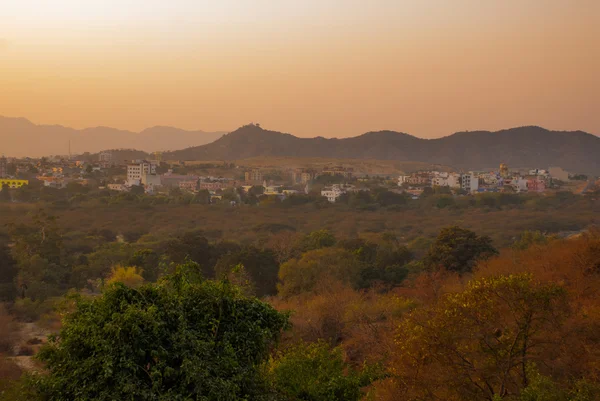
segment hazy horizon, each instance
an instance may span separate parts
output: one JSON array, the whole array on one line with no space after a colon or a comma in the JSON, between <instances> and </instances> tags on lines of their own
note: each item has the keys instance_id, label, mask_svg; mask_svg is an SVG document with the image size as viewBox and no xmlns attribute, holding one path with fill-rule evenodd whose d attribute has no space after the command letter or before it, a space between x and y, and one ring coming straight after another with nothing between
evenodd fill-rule
<instances>
[{"instance_id":1,"label":"hazy horizon","mask_svg":"<svg viewBox=\"0 0 600 401\"><path fill-rule=\"evenodd\" d=\"M25 118L36 124L83 128L103 126L139 132L152 126L169 126L189 130L229 132L252 121L270 129L304 137L347 137L378 130L393 130L424 138L444 137L458 131L490 130L535 125L554 130L580 130L600 135L600 115L596 110L600 88L600 1L531 0L484 3L475 0L377 1L367 4L355 0L296 1L228 0L214 4L208 1L117 0L77 2L73 0L26 0L3 5L0 20L0 115Z\"/></svg>"}]
</instances>

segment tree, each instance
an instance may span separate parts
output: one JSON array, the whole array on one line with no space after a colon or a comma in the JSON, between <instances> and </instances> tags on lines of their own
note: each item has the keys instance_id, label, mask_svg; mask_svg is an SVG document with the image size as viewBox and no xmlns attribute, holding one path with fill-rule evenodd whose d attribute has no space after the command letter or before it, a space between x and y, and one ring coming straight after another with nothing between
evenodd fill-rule
<instances>
[{"instance_id":1,"label":"tree","mask_svg":"<svg viewBox=\"0 0 600 401\"><path fill-rule=\"evenodd\" d=\"M155 282L159 278L161 271L161 262L160 257L154 250L150 249L142 249L135 252L129 260L127 264L131 266L137 266L142 270L141 274L146 281Z\"/></svg>"},{"instance_id":2,"label":"tree","mask_svg":"<svg viewBox=\"0 0 600 401\"><path fill-rule=\"evenodd\" d=\"M144 280L142 276L143 272L139 269L135 267L131 266L130 267L124 266L116 266L111 269L111 273L106 282L108 285L116 283L121 283L129 287L136 288L143 284Z\"/></svg>"},{"instance_id":3,"label":"tree","mask_svg":"<svg viewBox=\"0 0 600 401\"><path fill-rule=\"evenodd\" d=\"M492 246L492 239L486 236L479 236L472 231L455 226L451 226L441 230L436 240L429 250L424 259L424 264L429 268L435 270L441 268L462 274L462 273L471 272L476 263L498 253L496 249Z\"/></svg>"},{"instance_id":4,"label":"tree","mask_svg":"<svg viewBox=\"0 0 600 401\"><path fill-rule=\"evenodd\" d=\"M110 285L101 296L91 299L78 298L75 311L66 317L60 335L51 338L48 345L41 350L38 357L45 363L48 374L39 377L37 388L44 399L59 400L207 400L231 400L254 399L265 392L260 367L266 360L269 349L287 326L287 316L256 299L243 296L238 288L227 282L201 281L194 277L197 267L185 265L178 267L176 273L157 284L147 284L135 289L119 284Z\"/></svg>"},{"instance_id":5,"label":"tree","mask_svg":"<svg viewBox=\"0 0 600 401\"><path fill-rule=\"evenodd\" d=\"M250 280L255 295L261 297L269 295L275 295L277 291L277 286L279 265L276 260L273 252L269 250L262 250L252 246L246 246L236 252L228 253L220 258L215 267L215 272L217 277L226 277L229 272L238 265L242 265Z\"/></svg>"},{"instance_id":6,"label":"tree","mask_svg":"<svg viewBox=\"0 0 600 401\"><path fill-rule=\"evenodd\" d=\"M396 342L397 347L391 367L396 376L387 383L387 396L380 399L429 400L493 400L510 396L517 396L530 385L531 379L528 368L531 363L546 367L550 361L560 357L560 345L563 340L558 330L570 314L566 290L558 285L536 282L527 274L488 278L470 282L466 290L460 293L447 295L434 305L414 311L399 327Z\"/></svg>"},{"instance_id":7,"label":"tree","mask_svg":"<svg viewBox=\"0 0 600 401\"><path fill-rule=\"evenodd\" d=\"M305 251L315 250L328 247L335 245L336 241L335 237L326 229L314 231L306 235L302 240L301 248Z\"/></svg>"},{"instance_id":8,"label":"tree","mask_svg":"<svg viewBox=\"0 0 600 401\"><path fill-rule=\"evenodd\" d=\"M5 184L2 185L0 192L0 202L11 202L12 199L10 191L11 191L9 185L5 183Z\"/></svg>"},{"instance_id":9,"label":"tree","mask_svg":"<svg viewBox=\"0 0 600 401\"><path fill-rule=\"evenodd\" d=\"M301 343L282 352L269 362L268 369L269 379L276 393L290 400L321 401L359 401L362 397L361 388L370 384L377 376L377 367L369 367L361 371L354 370L349 364L345 362L340 348L331 348L325 341L309 344Z\"/></svg>"},{"instance_id":10,"label":"tree","mask_svg":"<svg viewBox=\"0 0 600 401\"><path fill-rule=\"evenodd\" d=\"M204 277L209 278L214 277L214 273L211 262L212 248L207 239L201 231L189 231L167 241L165 253L172 262L182 264L188 259L198 264Z\"/></svg>"},{"instance_id":11,"label":"tree","mask_svg":"<svg viewBox=\"0 0 600 401\"><path fill-rule=\"evenodd\" d=\"M550 238L545 235L539 231L525 231L513 242L512 248L516 250L524 250L534 245L542 245L547 244Z\"/></svg>"},{"instance_id":12,"label":"tree","mask_svg":"<svg viewBox=\"0 0 600 401\"><path fill-rule=\"evenodd\" d=\"M403 205L407 203L408 199L406 195L394 192L388 191L379 192L375 197L376 202L383 206Z\"/></svg>"},{"instance_id":13,"label":"tree","mask_svg":"<svg viewBox=\"0 0 600 401\"><path fill-rule=\"evenodd\" d=\"M18 272L17 264L10 253L10 248L4 244L0 244L0 302L13 301L17 294L15 282Z\"/></svg>"},{"instance_id":14,"label":"tree","mask_svg":"<svg viewBox=\"0 0 600 401\"><path fill-rule=\"evenodd\" d=\"M135 195L143 195L145 194L145 190L143 185L132 185L130 189L130 194Z\"/></svg>"},{"instance_id":15,"label":"tree","mask_svg":"<svg viewBox=\"0 0 600 401\"><path fill-rule=\"evenodd\" d=\"M326 279L334 279L349 284L354 287L359 287L361 280L361 276L362 264L353 252L338 248L325 248L311 251L304 253L300 259L293 259L283 264L279 270L279 277L280 283L278 286L279 295L283 297L287 297L313 291L318 284Z\"/></svg>"}]
</instances>

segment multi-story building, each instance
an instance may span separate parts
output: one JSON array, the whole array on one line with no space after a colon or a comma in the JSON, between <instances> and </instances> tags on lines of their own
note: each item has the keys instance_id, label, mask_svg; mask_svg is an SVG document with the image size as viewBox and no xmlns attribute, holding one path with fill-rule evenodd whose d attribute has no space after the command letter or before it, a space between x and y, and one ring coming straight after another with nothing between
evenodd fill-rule
<instances>
[{"instance_id":1,"label":"multi-story building","mask_svg":"<svg viewBox=\"0 0 600 401\"><path fill-rule=\"evenodd\" d=\"M105 151L107 152L101 152L99 155L99 161L100 165L106 168L112 164L112 158L113 156L111 152Z\"/></svg>"},{"instance_id":2,"label":"multi-story building","mask_svg":"<svg viewBox=\"0 0 600 401\"><path fill-rule=\"evenodd\" d=\"M315 179L317 175L316 171L308 169L297 169L293 171L292 171L291 175L292 181L295 184L304 184L304 185L310 182Z\"/></svg>"},{"instance_id":3,"label":"multi-story building","mask_svg":"<svg viewBox=\"0 0 600 401\"><path fill-rule=\"evenodd\" d=\"M469 193L473 192L477 192L477 191L479 187L479 177L475 174L471 172L465 174L461 174L460 179L460 188Z\"/></svg>"},{"instance_id":4,"label":"multi-story building","mask_svg":"<svg viewBox=\"0 0 600 401\"><path fill-rule=\"evenodd\" d=\"M143 176L148 175L156 175L156 169L157 165L155 162L143 160L138 161L134 162L127 165L127 184L131 186L134 185L138 185L142 184Z\"/></svg>"},{"instance_id":5,"label":"multi-story building","mask_svg":"<svg viewBox=\"0 0 600 401\"><path fill-rule=\"evenodd\" d=\"M2 156L0 159L0 178L3 178L8 176L8 162L6 158L7 157Z\"/></svg>"},{"instance_id":6,"label":"multi-story building","mask_svg":"<svg viewBox=\"0 0 600 401\"><path fill-rule=\"evenodd\" d=\"M262 183L263 181L263 176L262 172L258 169L253 169L245 172L245 181L248 183Z\"/></svg>"}]
</instances>

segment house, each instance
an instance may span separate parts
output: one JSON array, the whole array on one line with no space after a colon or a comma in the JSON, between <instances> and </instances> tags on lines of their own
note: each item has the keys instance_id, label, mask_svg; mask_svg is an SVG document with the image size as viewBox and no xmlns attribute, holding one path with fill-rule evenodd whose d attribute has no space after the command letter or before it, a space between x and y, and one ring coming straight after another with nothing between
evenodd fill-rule
<instances>
[{"instance_id":1,"label":"house","mask_svg":"<svg viewBox=\"0 0 600 401\"><path fill-rule=\"evenodd\" d=\"M325 187L321 192L321 196L326 197L329 202L334 203L335 203L340 196L346 193L346 191L342 186L338 184L335 184L330 187Z\"/></svg>"},{"instance_id":2,"label":"house","mask_svg":"<svg viewBox=\"0 0 600 401\"><path fill-rule=\"evenodd\" d=\"M535 178L534 178L527 180L527 188L529 192L544 192L546 188L546 184L544 180Z\"/></svg>"},{"instance_id":3,"label":"house","mask_svg":"<svg viewBox=\"0 0 600 401\"><path fill-rule=\"evenodd\" d=\"M128 187L124 184L116 184L112 183L114 184L108 184L107 187L110 190L120 192L124 192L128 191Z\"/></svg>"}]
</instances>

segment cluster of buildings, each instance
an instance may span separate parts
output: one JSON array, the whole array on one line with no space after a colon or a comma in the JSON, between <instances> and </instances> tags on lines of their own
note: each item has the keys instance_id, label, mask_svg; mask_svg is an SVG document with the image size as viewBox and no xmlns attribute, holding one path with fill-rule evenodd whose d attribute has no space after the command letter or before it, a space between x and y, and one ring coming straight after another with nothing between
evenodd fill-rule
<instances>
[{"instance_id":1,"label":"cluster of buildings","mask_svg":"<svg viewBox=\"0 0 600 401\"><path fill-rule=\"evenodd\" d=\"M321 196L325 197L330 203L334 203L343 195L349 193L354 193L362 191L370 191L367 189L358 188L354 185L342 184L333 184L333 185L326 187L321 190Z\"/></svg>"},{"instance_id":2,"label":"cluster of buildings","mask_svg":"<svg viewBox=\"0 0 600 401\"><path fill-rule=\"evenodd\" d=\"M153 194L161 189L168 189L178 188L184 192L194 193L203 190L208 190L211 194L229 188L234 188L239 185L238 181L230 178L181 174L176 174L170 169L163 174L158 174L157 169L159 162L155 160L136 160L127 164L126 179L124 183L115 183L106 185L109 189L117 191L128 191L134 186L142 186L147 194Z\"/></svg>"},{"instance_id":3,"label":"cluster of buildings","mask_svg":"<svg viewBox=\"0 0 600 401\"><path fill-rule=\"evenodd\" d=\"M418 196L425 187L445 187L465 193L500 192L514 192L518 193L529 192L543 192L551 185L552 180L569 181L569 173L559 167L552 167L548 170L538 169L523 171L510 171L506 164L501 164L497 171L476 172L472 171L459 173L455 172L423 171L399 177L398 184L414 196Z\"/></svg>"},{"instance_id":4,"label":"cluster of buildings","mask_svg":"<svg viewBox=\"0 0 600 401\"><path fill-rule=\"evenodd\" d=\"M339 176L348 179L353 178L354 170L351 168L347 168L339 166L330 166L324 168L321 170L306 168L302 168L290 169L285 172L286 178L292 185L298 185L296 184L306 185L320 176ZM264 181L265 177L261 169L254 168L245 172L245 182L248 184L260 185Z\"/></svg>"}]
</instances>

